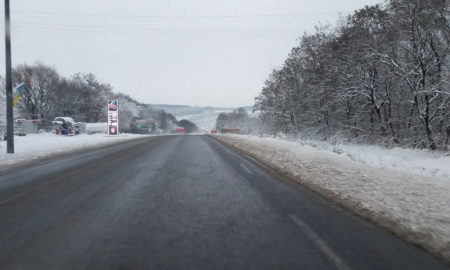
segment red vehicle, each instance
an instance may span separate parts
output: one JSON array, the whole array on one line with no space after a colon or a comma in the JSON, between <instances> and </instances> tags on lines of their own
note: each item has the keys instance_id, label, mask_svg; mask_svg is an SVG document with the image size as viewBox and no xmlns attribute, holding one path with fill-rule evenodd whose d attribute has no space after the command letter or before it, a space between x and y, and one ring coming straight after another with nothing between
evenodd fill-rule
<instances>
[{"instance_id":1,"label":"red vehicle","mask_svg":"<svg viewBox=\"0 0 450 270\"><path fill-rule=\"evenodd\" d=\"M185 129L183 128L176 128L176 133L179 134L184 134L185 133Z\"/></svg>"},{"instance_id":2,"label":"red vehicle","mask_svg":"<svg viewBox=\"0 0 450 270\"><path fill-rule=\"evenodd\" d=\"M216 134L219 132L216 130L211 130L210 133L212 134Z\"/></svg>"}]
</instances>

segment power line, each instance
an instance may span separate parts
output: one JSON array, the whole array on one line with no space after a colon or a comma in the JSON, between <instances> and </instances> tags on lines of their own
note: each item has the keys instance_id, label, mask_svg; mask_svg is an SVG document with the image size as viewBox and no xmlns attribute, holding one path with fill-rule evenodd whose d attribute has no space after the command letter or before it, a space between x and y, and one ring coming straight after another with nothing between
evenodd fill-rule
<instances>
[{"instance_id":1,"label":"power line","mask_svg":"<svg viewBox=\"0 0 450 270\"><path fill-rule=\"evenodd\" d=\"M127 14L110 14L78 13L56 12L46 12L28 11L14 10L13 13L22 14L34 15L57 16L67 16L90 17L101 17L124 18L138 18L142 19L149 18L190 18L194 19L211 18L253 18L276 17L292 17L307 16L330 15L336 15L342 12L303 12L295 13L273 14L241 14L219 15L157 15Z\"/></svg>"},{"instance_id":2,"label":"power line","mask_svg":"<svg viewBox=\"0 0 450 270\"><path fill-rule=\"evenodd\" d=\"M169 32L157 31L149 32L145 32L119 31L114 31L91 29L78 29L58 27L51 27L29 26L23 26L19 25L16 27L30 29L51 30L69 32L89 32L94 33L117 34L127 34L144 36L167 35L186 35L209 36L218 36L216 35L227 36L233 35L240 36L275 36L284 35L288 34L291 35L294 33L278 33L274 32L270 33L258 32L191 32L187 31Z\"/></svg>"},{"instance_id":3,"label":"power line","mask_svg":"<svg viewBox=\"0 0 450 270\"><path fill-rule=\"evenodd\" d=\"M20 21L15 21L14 24L17 25L31 26L54 27L72 28L81 29L87 29L114 30L112 31L118 30L135 31L133 30L146 31L153 31L176 32L180 31L197 32L258 32L295 32L304 31L301 29L237 29L215 28L214 29L208 28L153 28L131 27L119 27L111 26L107 27L103 26L83 25L74 25L60 24L44 23L40 23Z\"/></svg>"},{"instance_id":4,"label":"power line","mask_svg":"<svg viewBox=\"0 0 450 270\"><path fill-rule=\"evenodd\" d=\"M177 29L163 28L151 28L109 27L82 25L68 25L44 23L24 22L16 21L14 25L21 28L42 29L64 31L75 31L101 33L122 34L149 35L158 34L172 34L195 35L269 35L292 34L299 34L303 32L303 29L206 29L202 29L194 28L196 29L182 28Z\"/></svg>"}]
</instances>

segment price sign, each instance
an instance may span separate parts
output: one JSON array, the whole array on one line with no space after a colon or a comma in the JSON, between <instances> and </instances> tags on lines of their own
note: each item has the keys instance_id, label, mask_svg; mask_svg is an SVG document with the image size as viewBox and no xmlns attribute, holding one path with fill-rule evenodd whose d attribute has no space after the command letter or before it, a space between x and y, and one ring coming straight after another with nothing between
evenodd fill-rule
<instances>
[{"instance_id":1,"label":"price sign","mask_svg":"<svg viewBox=\"0 0 450 270\"><path fill-rule=\"evenodd\" d=\"M118 135L119 131L118 120L118 104L117 100L109 100L108 103L108 135Z\"/></svg>"}]
</instances>

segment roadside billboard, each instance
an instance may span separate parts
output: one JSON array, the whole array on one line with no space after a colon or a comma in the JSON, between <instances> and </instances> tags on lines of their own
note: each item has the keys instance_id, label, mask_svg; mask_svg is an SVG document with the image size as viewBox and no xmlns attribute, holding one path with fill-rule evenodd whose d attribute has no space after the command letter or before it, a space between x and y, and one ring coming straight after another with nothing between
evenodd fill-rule
<instances>
[{"instance_id":1,"label":"roadside billboard","mask_svg":"<svg viewBox=\"0 0 450 270\"><path fill-rule=\"evenodd\" d=\"M119 133L118 113L118 101L116 100L109 100L108 103L108 135L118 135Z\"/></svg>"}]
</instances>

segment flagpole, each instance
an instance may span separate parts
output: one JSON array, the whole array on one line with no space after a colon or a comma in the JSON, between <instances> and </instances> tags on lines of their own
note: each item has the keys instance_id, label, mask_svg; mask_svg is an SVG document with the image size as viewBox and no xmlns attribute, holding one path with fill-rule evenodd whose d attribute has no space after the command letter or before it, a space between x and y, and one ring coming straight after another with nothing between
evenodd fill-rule
<instances>
[{"instance_id":1,"label":"flagpole","mask_svg":"<svg viewBox=\"0 0 450 270\"><path fill-rule=\"evenodd\" d=\"M5 44L6 58L5 56L6 62L6 100L7 130L7 153L14 153L14 138L13 115L13 106L12 79L11 56L11 49L10 26L10 9L9 0L5 0Z\"/></svg>"}]
</instances>

